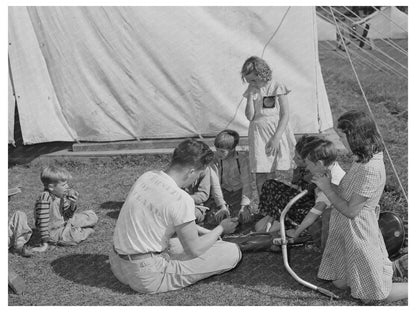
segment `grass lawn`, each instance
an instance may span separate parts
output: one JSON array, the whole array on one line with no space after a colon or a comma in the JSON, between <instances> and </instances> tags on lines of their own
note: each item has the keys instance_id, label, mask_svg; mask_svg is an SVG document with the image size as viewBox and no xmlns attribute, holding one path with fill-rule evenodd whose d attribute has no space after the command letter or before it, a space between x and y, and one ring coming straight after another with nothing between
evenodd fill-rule
<instances>
[{"instance_id":1,"label":"grass lawn","mask_svg":"<svg viewBox=\"0 0 416 312\"><path fill-rule=\"evenodd\" d=\"M80 193L80 209L93 209L100 219L95 232L86 242L74 247L59 247L28 259L9 253L9 266L24 278L27 284L27 291L22 297L9 293L9 305L204 305L363 305L359 301L352 299L347 292L339 291L326 282L317 280L316 275L321 255L315 251L301 247L290 249L290 265L301 278L328 289L339 295L342 299L334 301L297 283L285 270L281 253L262 252L244 254L242 262L231 272L207 279L187 288L173 292L154 295L137 294L117 281L111 272L107 256L111 249L113 231L120 208L132 184L144 171L166 167L169 155L147 155L65 161L49 160L67 168L74 175L73 184ZM407 144L408 140L407 125L407 105L407 82L390 75L360 66L358 71L378 123L403 184L407 190ZM322 70L335 121L346 110L366 107L347 61L328 49L321 49L320 57ZM23 192L13 197L9 203L9 217L18 209L28 214L29 224L33 226L33 205L42 188L39 177L41 168L46 161L35 160L28 164L10 167L8 171L8 187L21 185ZM401 194L389 164L386 158L388 178L386 191L381 201L382 209L396 211L407 221L407 204ZM349 157L341 157L341 164L346 170L350 165ZM407 305L407 299L392 305ZM407 41L396 41L402 45L407 45Z\"/></svg>"}]
</instances>

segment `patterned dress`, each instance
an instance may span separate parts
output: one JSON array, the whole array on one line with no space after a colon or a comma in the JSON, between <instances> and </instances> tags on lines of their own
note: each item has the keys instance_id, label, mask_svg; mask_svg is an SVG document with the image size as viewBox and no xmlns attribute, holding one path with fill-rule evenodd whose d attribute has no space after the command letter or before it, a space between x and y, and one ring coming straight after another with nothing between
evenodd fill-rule
<instances>
[{"instance_id":1,"label":"patterned dress","mask_svg":"<svg viewBox=\"0 0 416 312\"><path fill-rule=\"evenodd\" d=\"M281 182L272 179L266 181L263 185L259 203L259 213L264 216L270 216L279 221L281 213L289 201L300 192L300 190ZM287 225L289 227L293 225L292 223L300 224L304 218L315 204L315 196L314 189L315 185L310 183L310 173L302 167L299 167L295 169L293 184L297 185L301 189L307 189L310 191L295 203L289 211L287 215L288 220Z\"/></svg>"},{"instance_id":2,"label":"patterned dress","mask_svg":"<svg viewBox=\"0 0 416 312\"><path fill-rule=\"evenodd\" d=\"M339 187L339 193L342 198L349 201L354 193L367 198L365 205L354 219L347 218L334 208L331 213L328 239L318 273L319 278L327 280L344 280L351 289L351 294L353 298L368 300L382 300L388 296L392 287L392 264L389 260L384 241L378 225L379 208L378 203L384 188L386 177L382 153L378 153L367 163L354 163L350 170L345 176Z\"/></svg>"},{"instance_id":3,"label":"patterned dress","mask_svg":"<svg viewBox=\"0 0 416 312\"><path fill-rule=\"evenodd\" d=\"M248 135L249 147L249 154L250 168L252 173L269 173L278 170L287 170L291 169L293 164L294 150L296 141L289 122L286 129L283 133L279 144L278 151L276 155L267 156L265 150L266 145L277 129L279 121L280 110L278 98L279 95L287 95L290 91L285 86L274 81L269 81L267 85L259 89L253 96L255 116L250 122ZM242 96L248 97L248 88Z\"/></svg>"}]
</instances>

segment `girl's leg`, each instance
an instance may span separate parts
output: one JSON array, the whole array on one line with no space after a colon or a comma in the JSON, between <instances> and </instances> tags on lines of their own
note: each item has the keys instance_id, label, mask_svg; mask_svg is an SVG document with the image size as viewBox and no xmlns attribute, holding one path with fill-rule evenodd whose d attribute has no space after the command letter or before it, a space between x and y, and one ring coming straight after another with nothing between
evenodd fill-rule
<instances>
[{"instance_id":1,"label":"girl's leg","mask_svg":"<svg viewBox=\"0 0 416 312\"><path fill-rule=\"evenodd\" d=\"M387 302L392 302L408 298L408 283L394 283L393 282L391 291L390 293L386 299Z\"/></svg>"}]
</instances>

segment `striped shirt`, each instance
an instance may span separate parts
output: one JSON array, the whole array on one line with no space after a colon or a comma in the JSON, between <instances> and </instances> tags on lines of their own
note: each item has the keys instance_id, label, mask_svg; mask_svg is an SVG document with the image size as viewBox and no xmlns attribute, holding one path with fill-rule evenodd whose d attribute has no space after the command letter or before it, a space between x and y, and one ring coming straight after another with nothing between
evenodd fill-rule
<instances>
[{"instance_id":1,"label":"striped shirt","mask_svg":"<svg viewBox=\"0 0 416 312\"><path fill-rule=\"evenodd\" d=\"M76 204L70 201L65 198L59 198L54 195L47 190L44 190L37 199L34 210L34 215L36 228L39 230L42 242L48 242L50 239L50 231L64 226L66 221L73 216L76 209Z\"/></svg>"}]
</instances>

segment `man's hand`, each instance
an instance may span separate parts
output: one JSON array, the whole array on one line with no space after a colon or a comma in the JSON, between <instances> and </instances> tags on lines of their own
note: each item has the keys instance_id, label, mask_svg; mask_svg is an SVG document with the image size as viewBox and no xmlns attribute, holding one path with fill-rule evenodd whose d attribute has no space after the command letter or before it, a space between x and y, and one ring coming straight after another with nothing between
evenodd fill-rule
<instances>
[{"instance_id":1,"label":"man's hand","mask_svg":"<svg viewBox=\"0 0 416 312\"><path fill-rule=\"evenodd\" d=\"M233 233L238 225L238 218L227 218L223 220L222 220L220 224L221 227L222 225L223 230L223 234L228 234Z\"/></svg>"},{"instance_id":2,"label":"man's hand","mask_svg":"<svg viewBox=\"0 0 416 312\"><path fill-rule=\"evenodd\" d=\"M249 209L249 205L245 205L247 206L242 206L240 210L238 216L239 214L239 219L241 223L246 223L250 221L251 214Z\"/></svg>"},{"instance_id":3,"label":"man's hand","mask_svg":"<svg viewBox=\"0 0 416 312\"><path fill-rule=\"evenodd\" d=\"M230 216L230 212L227 206L221 206L221 207L215 214L215 219L218 223L219 222L223 219Z\"/></svg>"},{"instance_id":4,"label":"man's hand","mask_svg":"<svg viewBox=\"0 0 416 312\"><path fill-rule=\"evenodd\" d=\"M32 248L31 251L36 252L45 252L48 248L48 243L42 243L42 245L41 246Z\"/></svg>"}]
</instances>

